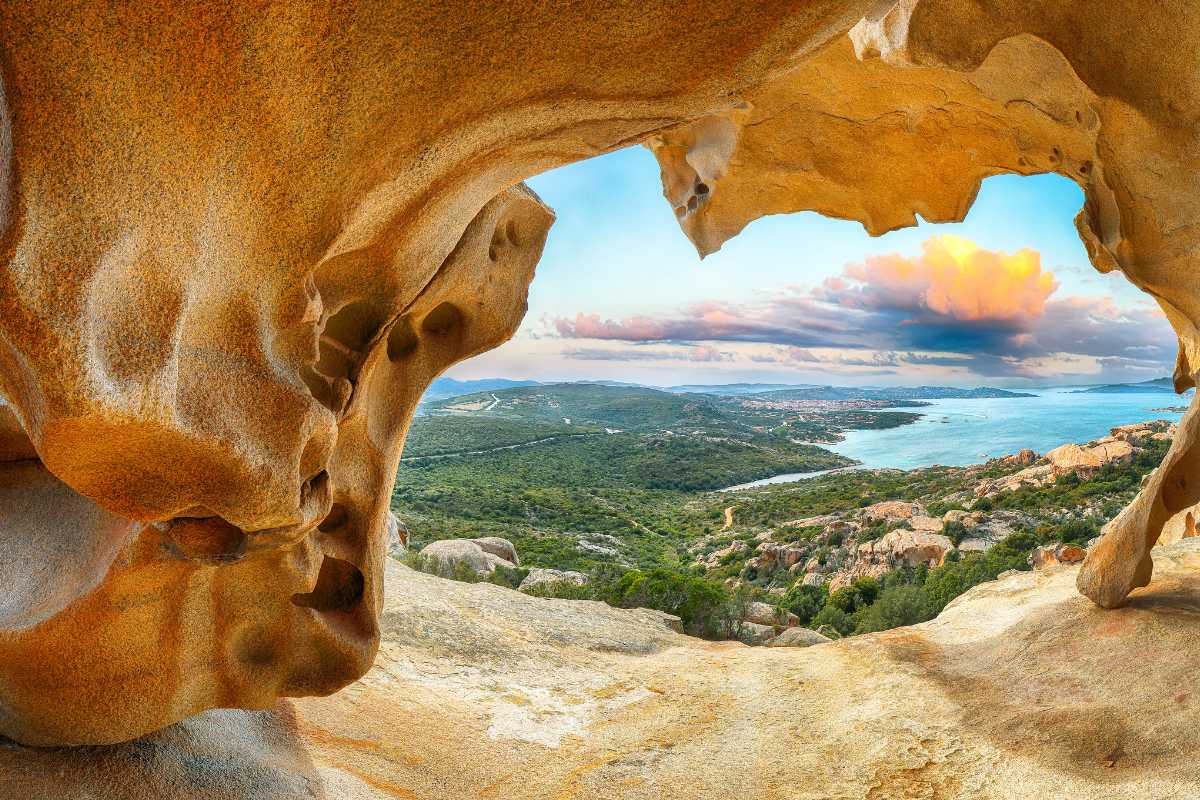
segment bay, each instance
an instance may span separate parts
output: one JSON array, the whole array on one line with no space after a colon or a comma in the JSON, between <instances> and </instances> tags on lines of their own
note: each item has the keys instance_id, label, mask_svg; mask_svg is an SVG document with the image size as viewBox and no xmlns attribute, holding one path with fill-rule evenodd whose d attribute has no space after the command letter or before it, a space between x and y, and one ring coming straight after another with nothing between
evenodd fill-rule
<instances>
[{"instance_id":1,"label":"bay","mask_svg":"<svg viewBox=\"0 0 1200 800\"><path fill-rule=\"evenodd\" d=\"M1107 435L1112 427L1154 419L1180 420L1181 414L1153 409L1188 405L1192 392L1182 396L1171 393L1080 393L1072 389L1033 390L1035 397L952 400L934 400L929 407L916 409L923 417L912 424L885 430L864 430L846 432L844 441L826 447L835 452L860 461L865 468L886 467L909 469L933 465L960 466L974 464L1029 448L1041 454L1062 444L1086 442Z\"/></svg>"}]
</instances>

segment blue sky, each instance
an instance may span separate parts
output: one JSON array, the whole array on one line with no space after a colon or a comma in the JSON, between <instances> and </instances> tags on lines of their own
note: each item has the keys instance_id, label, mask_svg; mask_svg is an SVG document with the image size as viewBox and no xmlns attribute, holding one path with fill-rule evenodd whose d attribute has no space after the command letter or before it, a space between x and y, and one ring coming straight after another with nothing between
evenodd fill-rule
<instances>
[{"instance_id":1,"label":"blue sky","mask_svg":"<svg viewBox=\"0 0 1200 800\"><path fill-rule=\"evenodd\" d=\"M1141 380L1169 373L1174 359L1174 338L1158 310L1119 274L1102 275L1091 268L1072 221L1083 200L1080 189L1061 176L999 176L987 179L964 223L924 224L871 239L858 223L825 218L810 212L761 218L702 262L678 226L661 190L657 162L646 148L634 147L551 171L527 181L557 214L529 296L529 312L516 337L501 348L454 367L451 377L512 377L545 380L614 379L656 384L749 381L871 384L1037 385L1068 381Z\"/></svg>"}]
</instances>

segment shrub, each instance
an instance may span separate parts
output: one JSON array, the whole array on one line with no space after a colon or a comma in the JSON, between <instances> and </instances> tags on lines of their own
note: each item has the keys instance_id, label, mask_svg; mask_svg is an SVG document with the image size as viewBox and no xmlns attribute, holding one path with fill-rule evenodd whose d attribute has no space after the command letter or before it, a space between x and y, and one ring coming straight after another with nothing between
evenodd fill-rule
<instances>
[{"instance_id":1,"label":"shrub","mask_svg":"<svg viewBox=\"0 0 1200 800\"><path fill-rule=\"evenodd\" d=\"M951 521L944 524L942 533L949 538L956 547L968 536L968 530L962 522L956 521Z\"/></svg>"},{"instance_id":2,"label":"shrub","mask_svg":"<svg viewBox=\"0 0 1200 800\"><path fill-rule=\"evenodd\" d=\"M977 499L974 503L972 507L973 510L984 511L992 511L994 506L991 499L985 496Z\"/></svg>"},{"instance_id":3,"label":"shrub","mask_svg":"<svg viewBox=\"0 0 1200 800\"><path fill-rule=\"evenodd\" d=\"M808 625L825 605L829 594L826 586L808 586L797 584L791 588L782 600L782 606L799 618L801 625Z\"/></svg>"},{"instance_id":4,"label":"shrub","mask_svg":"<svg viewBox=\"0 0 1200 800\"><path fill-rule=\"evenodd\" d=\"M811 627L817 628L827 624L843 636L850 634L855 627L849 615L831 603L827 603L824 608L811 620Z\"/></svg>"},{"instance_id":5,"label":"shrub","mask_svg":"<svg viewBox=\"0 0 1200 800\"><path fill-rule=\"evenodd\" d=\"M605 593L604 600L615 606L627 608L644 607L660 610L680 617L685 631L694 635L712 638L722 636L728 628L730 596L720 585L704 579L679 573L663 568L656 568L646 572L631 570L624 573Z\"/></svg>"},{"instance_id":6,"label":"shrub","mask_svg":"<svg viewBox=\"0 0 1200 800\"><path fill-rule=\"evenodd\" d=\"M929 599L923 587L914 585L896 585L884 589L873 603L861 610L856 616L855 633L865 633L885 630L926 621L935 615L931 611Z\"/></svg>"},{"instance_id":7,"label":"shrub","mask_svg":"<svg viewBox=\"0 0 1200 800\"><path fill-rule=\"evenodd\" d=\"M523 591L530 596L545 598L595 600L595 593L592 587L588 585L580 585L570 581L555 581L536 584Z\"/></svg>"},{"instance_id":8,"label":"shrub","mask_svg":"<svg viewBox=\"0 0 1200 800\"><path fill-rule=\"evenodd\" d=\"M490 583L512 589L517 589L528 575L530 570L526 568L497 565L494 571L488 580Z\"/></svg>"},{"instance_id":9,"label":"shrub","mask_svg":"<svg viewBox=\"0 0 1200 800\"><path fill-rule=\"evenodd\" d=\"M1071 520L1059 526L1057 533L1058 541L1083 545L1099 534L1099 529L1095 524L1084 520Z\"/></svg>"}]
</instances>

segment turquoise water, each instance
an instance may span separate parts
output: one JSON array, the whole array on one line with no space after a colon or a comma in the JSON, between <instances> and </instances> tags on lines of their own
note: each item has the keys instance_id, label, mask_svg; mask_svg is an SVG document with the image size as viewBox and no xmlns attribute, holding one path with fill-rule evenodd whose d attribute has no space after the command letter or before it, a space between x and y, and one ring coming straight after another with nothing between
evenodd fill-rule
<instances>
[{"instance_id":1,"label":"turquoise water","mask_svg":"<svg viewBox=\"0 0 1200 800\"><path fill-rule=\"evenodd\" d=\"M1155 419L1179 420L1180 414L1150 410L1170 406L1187 406L1192 393L1181 396L1170 393L1122 394L1080 394L1058 389L1037 392L1034 398L935 400L930 407L914 410L925 415L917 422L890 430L849 431L844 441L827 448L862 462L867 467L914 468L936 464L954 466L973 464L1028 448L1041 453L1068 442L1084 442L1106 435L1113 426Z\"/></svg>"}]
</instances>

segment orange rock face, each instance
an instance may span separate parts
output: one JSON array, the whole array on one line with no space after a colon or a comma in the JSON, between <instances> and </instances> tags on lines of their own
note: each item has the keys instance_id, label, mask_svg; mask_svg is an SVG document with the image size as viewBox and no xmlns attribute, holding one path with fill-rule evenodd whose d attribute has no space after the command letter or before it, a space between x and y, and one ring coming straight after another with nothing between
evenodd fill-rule
<instances>
[{"instance_id":1,"label":"orange rock face","mask_svg":"<svg viewBox=\"0 0 1200 800\"><path fill-rule=\"evenodd\" d=\"M174 4L32 1L0 5L0 566L0 734L34 745L123 741L210 707L268 708L278 696L330 693L366 671L376 650L389 495L409 418L426 384L450 363L503 342L515 329L552 215L519 181L551 167L637 142L651 142L662 164L665 190L687 234L707 253L759 215L804 209L861 220L872 232L964 215L984 175L1057 171L1079 182L1088 200L1076 223L1098 269L1118 270L1157 299L1180 336L1178 386L1192 385L1200 356L1200 292L1197 287L1200 74L1196 61L1200 8L1119 1L1097 15L1085 4L904 0L892 7L869 0L677 3L617 0L582 16L548 5L347 3L204 4L182 13ZM1078 585L1101 605L1113 605L1150 578L1149 549L1169 518L1199 501L1200 420L1193 404L1162 467L1089 555Z\"/></svg>"},{"instance_id":2,"label":"orange rock face","mask_svg":"<svg viewBox=\"0 0 1200 800\"><path fill-rule=\"evenodd\" d=\"M1200 228L1194 223L1200 214L1200 66L1195 55L1200 41L1200 6L1165 7L1129 0L1106 5L1104 14L1091 13L1080 4L1031 4L974 0L902 0L877 6L843 38L834 39L798 67L742 95L741 105L654 136L650 142L662 168L664 192L683 228L701 254L711 253L751 221L764 215L807 210L859 221L873 234L915 223L917 214L930 221L962 220L985 176L1001 173L1059 173L1078 183L1086 198L1075 223L1095 268L1103 272L1118 270L1157 301L1179 336L1176 389L1194 386L1200 363ZM1200 407L1194 398L1169 454L1135 502L1109 526L1109 535L1091 551L1079 575L1079 590L1104 607L1120 605L1130 590L1151 580L1150 550L1170 518L1200 501L1200 481L1192 479L1200 466Z\"/></svg>"},{"instance_id":3,"label":"orange rock face","mask_svg":"<svg viewBox=\"0 0 1200 800\"><path fill-rule=\"evenodd\" d=\"M617 2L584 17L550 6L452 4L426 9L373 0L346 3L206 4L186 11L163 1L118 7L96 0L70 5L35 0L0 6L0 565L7 582L0 608L0 734L33 745L124 741L210 707L270 707L280 695L329 694L366 672L375 654L389 498L407 424L428 381L452 363L505 341L517 326L552 214L520 181L543 170L640 140L667 126L730 107L735 93L794 62L860 17L865 1L714 3Z\"/></svg>"}]
</instances>

